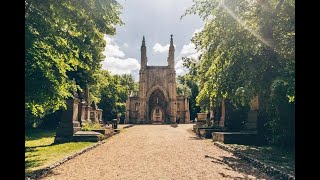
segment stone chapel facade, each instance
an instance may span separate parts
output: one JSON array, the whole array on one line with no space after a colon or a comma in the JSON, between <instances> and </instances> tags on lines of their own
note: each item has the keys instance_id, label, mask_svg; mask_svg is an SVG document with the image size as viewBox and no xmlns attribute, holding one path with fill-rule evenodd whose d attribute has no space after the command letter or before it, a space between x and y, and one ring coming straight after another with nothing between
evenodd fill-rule
<instances>
[{"instance_id":1,"label":"stone chapel facade","mask_svg":"<svg viewBox=\"0 0 320 180\"><path fill-rule=\"evenodd\" d=\"M176 73L174 65L174 53L175 49L173 44L172 34L171 37L169 50L168 65L166 66L147 66L147 59L145 41L144 36L141 47L141 66L139 74L139 91L131 92L126 102L126 123L152 124L153 123L175 123L177 118L179 118L181 123L190 123L189 100L187 96L177 96L176 89Z\"/></svg>"}]
</instances>

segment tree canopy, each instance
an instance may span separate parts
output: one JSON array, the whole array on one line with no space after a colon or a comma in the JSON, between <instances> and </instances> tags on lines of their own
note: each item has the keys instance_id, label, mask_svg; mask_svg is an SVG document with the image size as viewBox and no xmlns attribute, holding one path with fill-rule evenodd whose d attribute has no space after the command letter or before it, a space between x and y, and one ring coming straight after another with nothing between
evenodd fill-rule
<instances>
[{"instance_id":1,"label":"tree canopy","mask_svg":"<svg viewBox=\"0 0 320 180\"><path fill-rule=\"evenodd\" d=\"M254 1L242 0L237 1L229 0L194 0L193 6L186 10L184 16L190 14L197 14L204 19L205 23L201 31L192 38L192 42L196 45L197 50L201 53L200 60L198 64L199 68L192 73L199 85L200 92L196 99L199 106L205 105L209 107L209 103L217 103L221 102L222 98L227 99L235 106L243 106L249 103L253 97L259 96L260 108L260 117L264 116L265 121L268 122L274 132L279 135L294 136L294 128L292 124L292 118L289 120L281 115L281 113L287 113L286 107L294 105L295 97L295 4L294 0L252 0ZM278 124L287 129L283 131L274 124ZM274 135L272 141L279 142L281 138L276 139ZM281 124L281 121L286 122Z\"/></svg>"},{"instance_id":2,"label":"tree canopy","mask_svg":"<svg viewBox=\"0 0 320 180\"><path fill-rule=\"evenodd\" d=\"M38 118L55 111L65 106L65 99L73 96L72 91L82 90L86 84L96 84L95 74L101 67L101 62L104 58L103 51L106 43L103 38L103 34L114 35L116 30L114 26L123 24L119 16L121 8L120 4L113 0L64 0L60 1L50 0L43 1L37 0L25 0L25 99L26 123L30 125ZM76 83L72 81L74 78Z\"/></svg>"}]
</instances>

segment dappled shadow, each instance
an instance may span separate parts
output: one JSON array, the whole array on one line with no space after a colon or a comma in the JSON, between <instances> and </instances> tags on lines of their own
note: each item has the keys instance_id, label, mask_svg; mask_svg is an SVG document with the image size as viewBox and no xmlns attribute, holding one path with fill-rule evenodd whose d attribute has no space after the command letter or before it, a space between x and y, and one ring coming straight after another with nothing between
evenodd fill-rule
<instances>
[{"instance_id":1,"label":"dappled shadow","mask_svg":"<svg viewBox=\"0 0 320 180\"><path fill-rule=\"evenodd\" d=\"M25 151L28 154L25 154L25 166L26 172L28 172L30 171L26 169L29 169L40 166L43 164L46 159L42 159L40 160L36 158L36 157L40 156L36 153L38 150L34 148L27 148L26 146ZM33 159L30 159L31 158Z\"/></svg>"},{"instance_id":2,"label":"dappled shadow","mask_svg":"<svg viewBox=\"0 0 320 180\"><path fill-rule=\"evenodd\" d=\"M33 168L36 167L41 166L44 162L44 160L34 159L30 160L25 160L25 169Z\"/></svg>"},{"instance_id":3,"label":"dappled shadow","mask_svg":"<svg viewBox=\"0 0 320 180\"><path fill-rule=\"evenodd\" d=\"M176 128L178 127L178 124L170 124L171 127Z\"/></svg>"},{"instance_id":4,"label":"dappled shadow","mask_svg":"<svg viewBox=\"0 0 320 180\"><path fill-rule=\"evenodd\" d=\"M258 160L262 162L275 167L278 169L290 174L294 176L295 174L295 152L293 151L288 152L278 147L263 146L243 145L238 145L234 144L229 146L233 147L236 151Z\"/></svg>"},{"instance_id":5,"label":"dappled shadow","mask_svg":"<svg viewBox=\"0 0 320 180\"><path fill-rule=\"evenodd\" d=\"M266 177L268 177L267 179L271 179L271 178L262 172L257 169L253 167L249 164L245 162L245 161L235 157L229 157L221 156L222 159L219 159L211 156L205 155L205 158L209 158L213 160L211 162L218 164L229 166L228 167L224 169L236 171L244 174L245 177L236 177L228 175L223 173L219 173L223 178L240 179L251 179L254 177L258 179L266 179ZM255 175L260 174L257 176ZM250 176L251 178L248 177Z\"/></svg>"},{"instance_id":6,"label":"dappled shadow","mask_svg":"<svg viewBox=\"0 0 320 180\"><path fill-rule=\"evenodd\" d=\"M203 140L205 139L197 136L194 137L189 137L189 140Z\"/></svg>"},{"instance_id":7,"label":"dappled shadow","mask_svg":"<svg viewBox=\"0 0 320 180\"><path fill-rule=\"evenodd\" d=\"M133 127L135 125L131 124L130 125L123 127L123 129Z\"/></svg>"},{"instance_id":8,"label":"dappled shadow","mask_svg":"<svg viewBox=\"0 0 320 180\"><path fill-rule=\"evenodd\" d=\"M58 145L54 143L50 143L52 144L43 145L35 146L31 146L25 147L25 151L27 152L28 150L40 147L50 147L48 146Z\"/></svg>"},{"instance_id":9,"label":"dappled shadow","mask_svg":"<svg viewBox=\"0 0 320 180\"><path fill-rule=\"evenodd\" d=\"M50 130L34 129L26 129L25 132L25 139L26 141L33 140L37 140L42 138L46 138L53 137L56 135L56 131L54 130Z\"/></svg>"},{"instance_id":10,"label":"dappled shadow","mask_svg":"<svg viewBox=\"0 0 320 180\"><path fill-rule=\"evenodd\" d=\"M45 176L42 176L42 179L44 177L48 177L60 175L62 173L56 172L58 171L49 170Z\"/></svg>"},{"instance_id":11,"label":"dappled shadow","mask_svg":"<svg viewBox=\"0 0 320 180\"><path fill-rule=\"evenodd\" d=\"M243 180L248 178L236 177L229 175L227 175L223 173L217 173L220 175L224 178L230 178L232 179Z\"/></svg>"}]
</instances>

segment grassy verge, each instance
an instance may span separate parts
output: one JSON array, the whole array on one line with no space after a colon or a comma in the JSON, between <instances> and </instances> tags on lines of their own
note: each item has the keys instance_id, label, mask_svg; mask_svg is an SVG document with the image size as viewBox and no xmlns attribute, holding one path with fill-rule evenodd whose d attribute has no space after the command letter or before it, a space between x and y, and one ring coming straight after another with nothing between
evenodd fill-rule
<instances>
[{"instance_id":1,"label":"grassy verge","mask_svg":"<svg viewBox=\"0 0 320 180\"><path fill-rule=\"evenodd\" d=\"M94 142L74 142L58 144L53 144L54 140L55 130L48 130L33 129L29 130L26 130L25 139L25 170L26 176L36 170L43 168L52 164L67 156L79 151L84 148L94 144Z\"/></svg>"},{"instance_id":2,"label":"grassy verge","mask_svg":"<svg viewBox=\"0 0 320 180\"><path fill-rule=\"evenodd\" d=\"M294 176L295 174L295 152L289 152L284 150L277 147L263 146L240 145L237 144L226 144L231 147L237 151L254 158L264 163L272 166L276 168Z\"/></svg>"}]
</instances>

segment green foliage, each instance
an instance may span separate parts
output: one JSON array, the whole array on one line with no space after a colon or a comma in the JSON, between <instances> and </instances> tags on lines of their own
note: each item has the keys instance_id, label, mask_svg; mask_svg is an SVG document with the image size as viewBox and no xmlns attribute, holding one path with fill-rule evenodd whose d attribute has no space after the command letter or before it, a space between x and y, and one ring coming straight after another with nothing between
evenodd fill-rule
<instances>
[{"instance_id":1,"label":"green foliage","mask_svg":"<svg viewBox=\"0 0 320 180\"><path fill-rule=\"evenodd\" d=\"M204 19L205 23L202 30L193 37L192 41L201 55L198 63L193 64L200 68L196 69L191 66L189 74L194 78L199 86L199 93L196 99L199 106L204 109L209 107L210 103L216 103L220 102L222 98L227 99L235 106L244 106L248 104L252 98L258 95L259 99L260 122L269 123L269 126L260 125L263 128L267 127L272 129L283 128L287 132L273 131L277 134L264 134L270 137L280 135L281 137L274 141L283 142L284 137L294 137L294 126L294 116L287 117L281 114L286 114L293 111L287 110L290 102L294 104L295 90L295 5L295 1L279 1L271 0L258 2L243 0L238 1L228 0L195 0L194 5L185 12L184 16L188 14L197 14ZM186 60L186 67L190 64L191 60Z\"/></svg>"},{"instance_id":2,"label":"green foliage","mask_svg":"<svg viewBox=\"0 0 320 180\"><path fill-rule=\"evenodd\" d=\"M183 84L182 88L180 88L180 89L185 91L187 96L189 96L189 104L190 118L193 119L196 117L198 112L200 112L200 107L196 105L196 103L195 99L199 92L198 90L198 86L192 78L191 71L189 71L186 75L180 76L178 76L177 83L178 81L178 85L180 84L180 85ZM177 88L177 89L180 87L182 86L179 86ZM189 67L191 67L190 65Z\"/></svg>"},{"instance_id":3,"label":"green foliage","mask_svg":"<svg viewBox=\"0 0 320 180\"><path fill-rule=\"evenodd\" d=\"M90 131L94 129L103 129L102 125L98 123L83 123L81 129L83 131Z\"/></svg>"},{"instance_id":4,"label":"green foliage","mask_svg":"<svg viewBox=\"0 0 320 180\"><path fill-rule=\"evenodd\" d=\"M101 52L104 50L105 42L102 35L107 34L111 35L115 34L115 26L122 23L119 17L121 7L115 0L103 0L85 1L65 0L59 1L49 0L45 1L33 0L25 0L25 102L26 126L30 126L41 122L41 118L47 114L52 113L59 109L65 108L65 99L73 96L72 91L81 90L87 83L91 84L95 83L93 74L102 67L100 63L104 57ZM75 78L76 84L71 81Z\"/></svg>"},{"instance_id":5,"label":"green foliage","mask_svg":"<svg viewBox=\"0 0 320 180\"><path fill-rule=\"evenodd\" d=\"M104 121L111 121L112 119L116 119L118 114L125 115L125 103L127 99L130 92L134 90L135 86L135 83L132 75L125 74L121 75L112 75L106 70L100 70L93 75L97 78L97 83L90 86L91 99L95 99L95 102L98 102L99 108L103 109L103 117Z\"/></svg>"}]
</instances>

